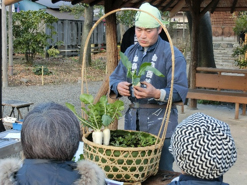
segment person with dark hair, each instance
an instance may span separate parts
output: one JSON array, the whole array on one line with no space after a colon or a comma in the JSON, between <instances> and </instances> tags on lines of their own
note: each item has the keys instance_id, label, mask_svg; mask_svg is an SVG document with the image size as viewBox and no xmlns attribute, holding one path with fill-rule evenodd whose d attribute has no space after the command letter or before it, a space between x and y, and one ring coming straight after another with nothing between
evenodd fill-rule
<instances>
[{"instance_id":1,"label":"person with dark hair","mask_svg":"<svg viewBox=\"0 0 247 185\"><path fill-rule=\"evenodd\" d=\"M5 159L0 162L0 184L21 184L52 185L58 184L69 185L74 184L97 185L105 185L105 175L102 169L92 162L84 160L80 161L77 163L71 161L77 151L81 137L80 130L80 125L78 120L72 111L70 111L67 107L51 102L38 105L31 111L27 115L24 119L21 132L21 141L24 158L23 164L19 159Z\"/></svg>"},{"instance_id":2,"label":"person with dark hair","mask_svg":"<svg viewBox=\"0 0 247 185\"><path fill-rule=\"evenodd\" d=\"M123 52L124 53L128 47L134 44L138 43L135 33L135 26L130 27L125 33L124 33L121 44L121 52ZM164 30L162 29L159 35L162 39L168 42L168 38Z\"/></svg>"},{"instance_id":3,"label":"person with dark hair","mask_svg":"<svg viewBox=\"0 0 247 185\"><path fill-rule=\"evenodd\" d=\"M182 53L175 47L173 47L174 51L175 65L174 80L173 89L171 89L172 70L172 56L170 44L159 37L162 28L158 21L146 13L142 12L137 12L135 18L135 32L138 43L135 44L128 47L124 54L131 63L131 71L135 71L138 73L142 64L146 62L150 62L152 66L161 72L165 77L156 76L152 71L146 71L145 74L140 77L141 86L133 86L133 90L129 91L132 85L132 79L127 77L127 73L128 71L121 61L110 76L110 98L119 98L123 96L128 97L131 102L130 106L125 115L125 123L124 128L127 130L137 130L147 132L156 135L158 135L164 115L166 111L167 102L171 91L173 92L172 101L175 102L185 101L188 90L187 76L186 71L186 61ZM172 171L174 160L168 149L170 142L170 138L178 122L178 112L175 104L172 104L166 136L162 150L159 166L159 170L167 170ZM155 7L147 3L141 5L139 9L149 12L162 22L160 11Z\"/></svg>"},{"instance_id":4,"label":"person with dark hair","mask_svg":"<svg viewBox=\"0 0 247 185\"><path fill-rule=\"evenodd\" d=\"M225 173L233 166L237 159L237 155L235 143L233 138L231 135L229 126L225 123L212 117L199 112L188 117L179 124L176 128L174 133L171 138L171 145L169 149L175 159L175 161L178 166L182 171L182 175L172 180L172 181L169 185L229 185L229 184L223 182L223 174Z\"/></svg>"}]
</instances>

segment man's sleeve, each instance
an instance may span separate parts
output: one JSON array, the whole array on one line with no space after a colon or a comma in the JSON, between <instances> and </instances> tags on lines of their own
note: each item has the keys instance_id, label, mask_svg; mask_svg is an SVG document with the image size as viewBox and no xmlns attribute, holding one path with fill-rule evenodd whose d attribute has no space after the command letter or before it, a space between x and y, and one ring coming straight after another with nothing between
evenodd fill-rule
<instances>
[{"instance_id":1,"label":"man's sleeve","mask_svg":"<svg viewBox=\"0 0 247 185\"><path fill-rule=\"evenodd\" d=\"M117 86L120 82L128 80L126 78L126 69L123 65L121 61L120 61L118 65L110 76L110 97L113 98L118 98L122 96L118 93Z\"/></svg>"},{"instance_id":2,"label":"man's sleeve","mask_svg":"<svg viewBox=\"0 0 247 185\"><path fill-rule=\"evenodd\" d=\"M185 59L182 54L178 54L181 52L176 50L175 57L177 53L178 55L179 56L175 58L175 69L174 74L173 95L173 99L172 97L173 102L177 102L181 101L185 102L187 93L188 91L188 84L186 70L186 63ZM165 89L166 93L165 100L167 101L169 97L171 84L172 69L170 65L170 69L168 73L167 82L167 86Z\"/></svg>"}]
</instances>

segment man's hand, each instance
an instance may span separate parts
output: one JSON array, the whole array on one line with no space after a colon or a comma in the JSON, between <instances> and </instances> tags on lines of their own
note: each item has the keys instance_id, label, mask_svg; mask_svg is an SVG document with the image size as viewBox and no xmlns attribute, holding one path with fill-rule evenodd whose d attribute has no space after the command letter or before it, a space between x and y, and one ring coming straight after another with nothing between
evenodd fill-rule
<instances>
[{"instance_id":1,"label":"man's hand","mask_svg":"<svg viewBox=\"0 0 247 185\"><path fill-rule=\"evenodd\" d=\"M126 82L121 82L117 85L117 89L120 95L125 96L130 96L130 92L129 88L131 84L132 83L129 83L125 81Z\"/></svg>"},{"instance_id":2,"label":"man's hand","mask_svg":"<svg viewBox=\"0 0 247 185\"><path fill-rule=\"evenodd\" d=\"M144 98L152 98L159 99L160 97L160 90L155 88L154 86L149 83L144 81L145 82L141 82L141 83L146 85L146 88L143 88L139 86L134 86L134 93L135 97L139 99Z\"/></svg>"}]
</instances>

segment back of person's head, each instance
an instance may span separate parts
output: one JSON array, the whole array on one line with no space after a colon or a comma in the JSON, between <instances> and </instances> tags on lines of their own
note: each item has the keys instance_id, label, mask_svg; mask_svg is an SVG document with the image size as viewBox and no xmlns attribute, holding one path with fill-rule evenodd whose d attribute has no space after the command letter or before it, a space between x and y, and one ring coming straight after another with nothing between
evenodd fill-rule
<instances>
[{"instance_id":1,"label":"back of person's head","mask_svg":"<svg viewBox=\"0 0 247 185\"><path fill-rule=\"evenodd\" d=\"M187 174L203 179L212 179L217 178L221 176L230 169L236 161L237 155L235 143L231 135L229 126L225 123L221 121L209 116L202 113L195 113L184 120L177 126L175 131L171 139L171 143L170 150L174 157L177 164L180 168L183 171Z\"/></svg>"},{"instance_id":2,"label":"back of person's head","mask_svg":"<svg viewBox=\"0 0 247 185\"><path fill-rule=\"evenodd\" d=\"M40 104L32 109L24 119L21 132L21 140L23 151L24 157L28 159L49 159L67 161L72 159L78 148L79 142L81 137L80 134L80 127L79 122L73 112L66 107L52 102Z\"/></svg>"},{"instance_id":3,"label":"back of person's head","mask_svg":"<svg viewBox=\"0 0 247 185\"><path fill-rule=\"evenodd\" d=\"M138 11L135 16L135 25L136 27L147 28L158 28L160 25L158 21L154 18L148 14L144 12ZM162 21L160 12L157 8L153 6L148 3L143 3L139 8L139 9L147 12L151 14L159 20Z\"/></svg>"}]
</instances>

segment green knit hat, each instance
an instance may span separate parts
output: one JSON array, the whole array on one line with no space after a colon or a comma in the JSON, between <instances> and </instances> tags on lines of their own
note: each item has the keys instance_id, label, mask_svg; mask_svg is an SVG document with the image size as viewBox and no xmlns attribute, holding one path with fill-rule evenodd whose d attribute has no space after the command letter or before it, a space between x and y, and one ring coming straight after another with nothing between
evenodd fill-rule
<instances>
[{"instance_id":1,"label":"green knit hat","mask_svg":"<svg viewBox=\"0 0 247 185\"><path fill-rule=\"evenodd\" d=\"M146 13L144 12L138 11L135 16L135 25L136 27L149 28L156 28L160 26L161 25L157 22L158 21ZM141 10L147 11L153 15L161 21L162 21L160 12L157 8L153 6L148 3L144 3L138 8Z\"/></svg>"}]
</instances>

